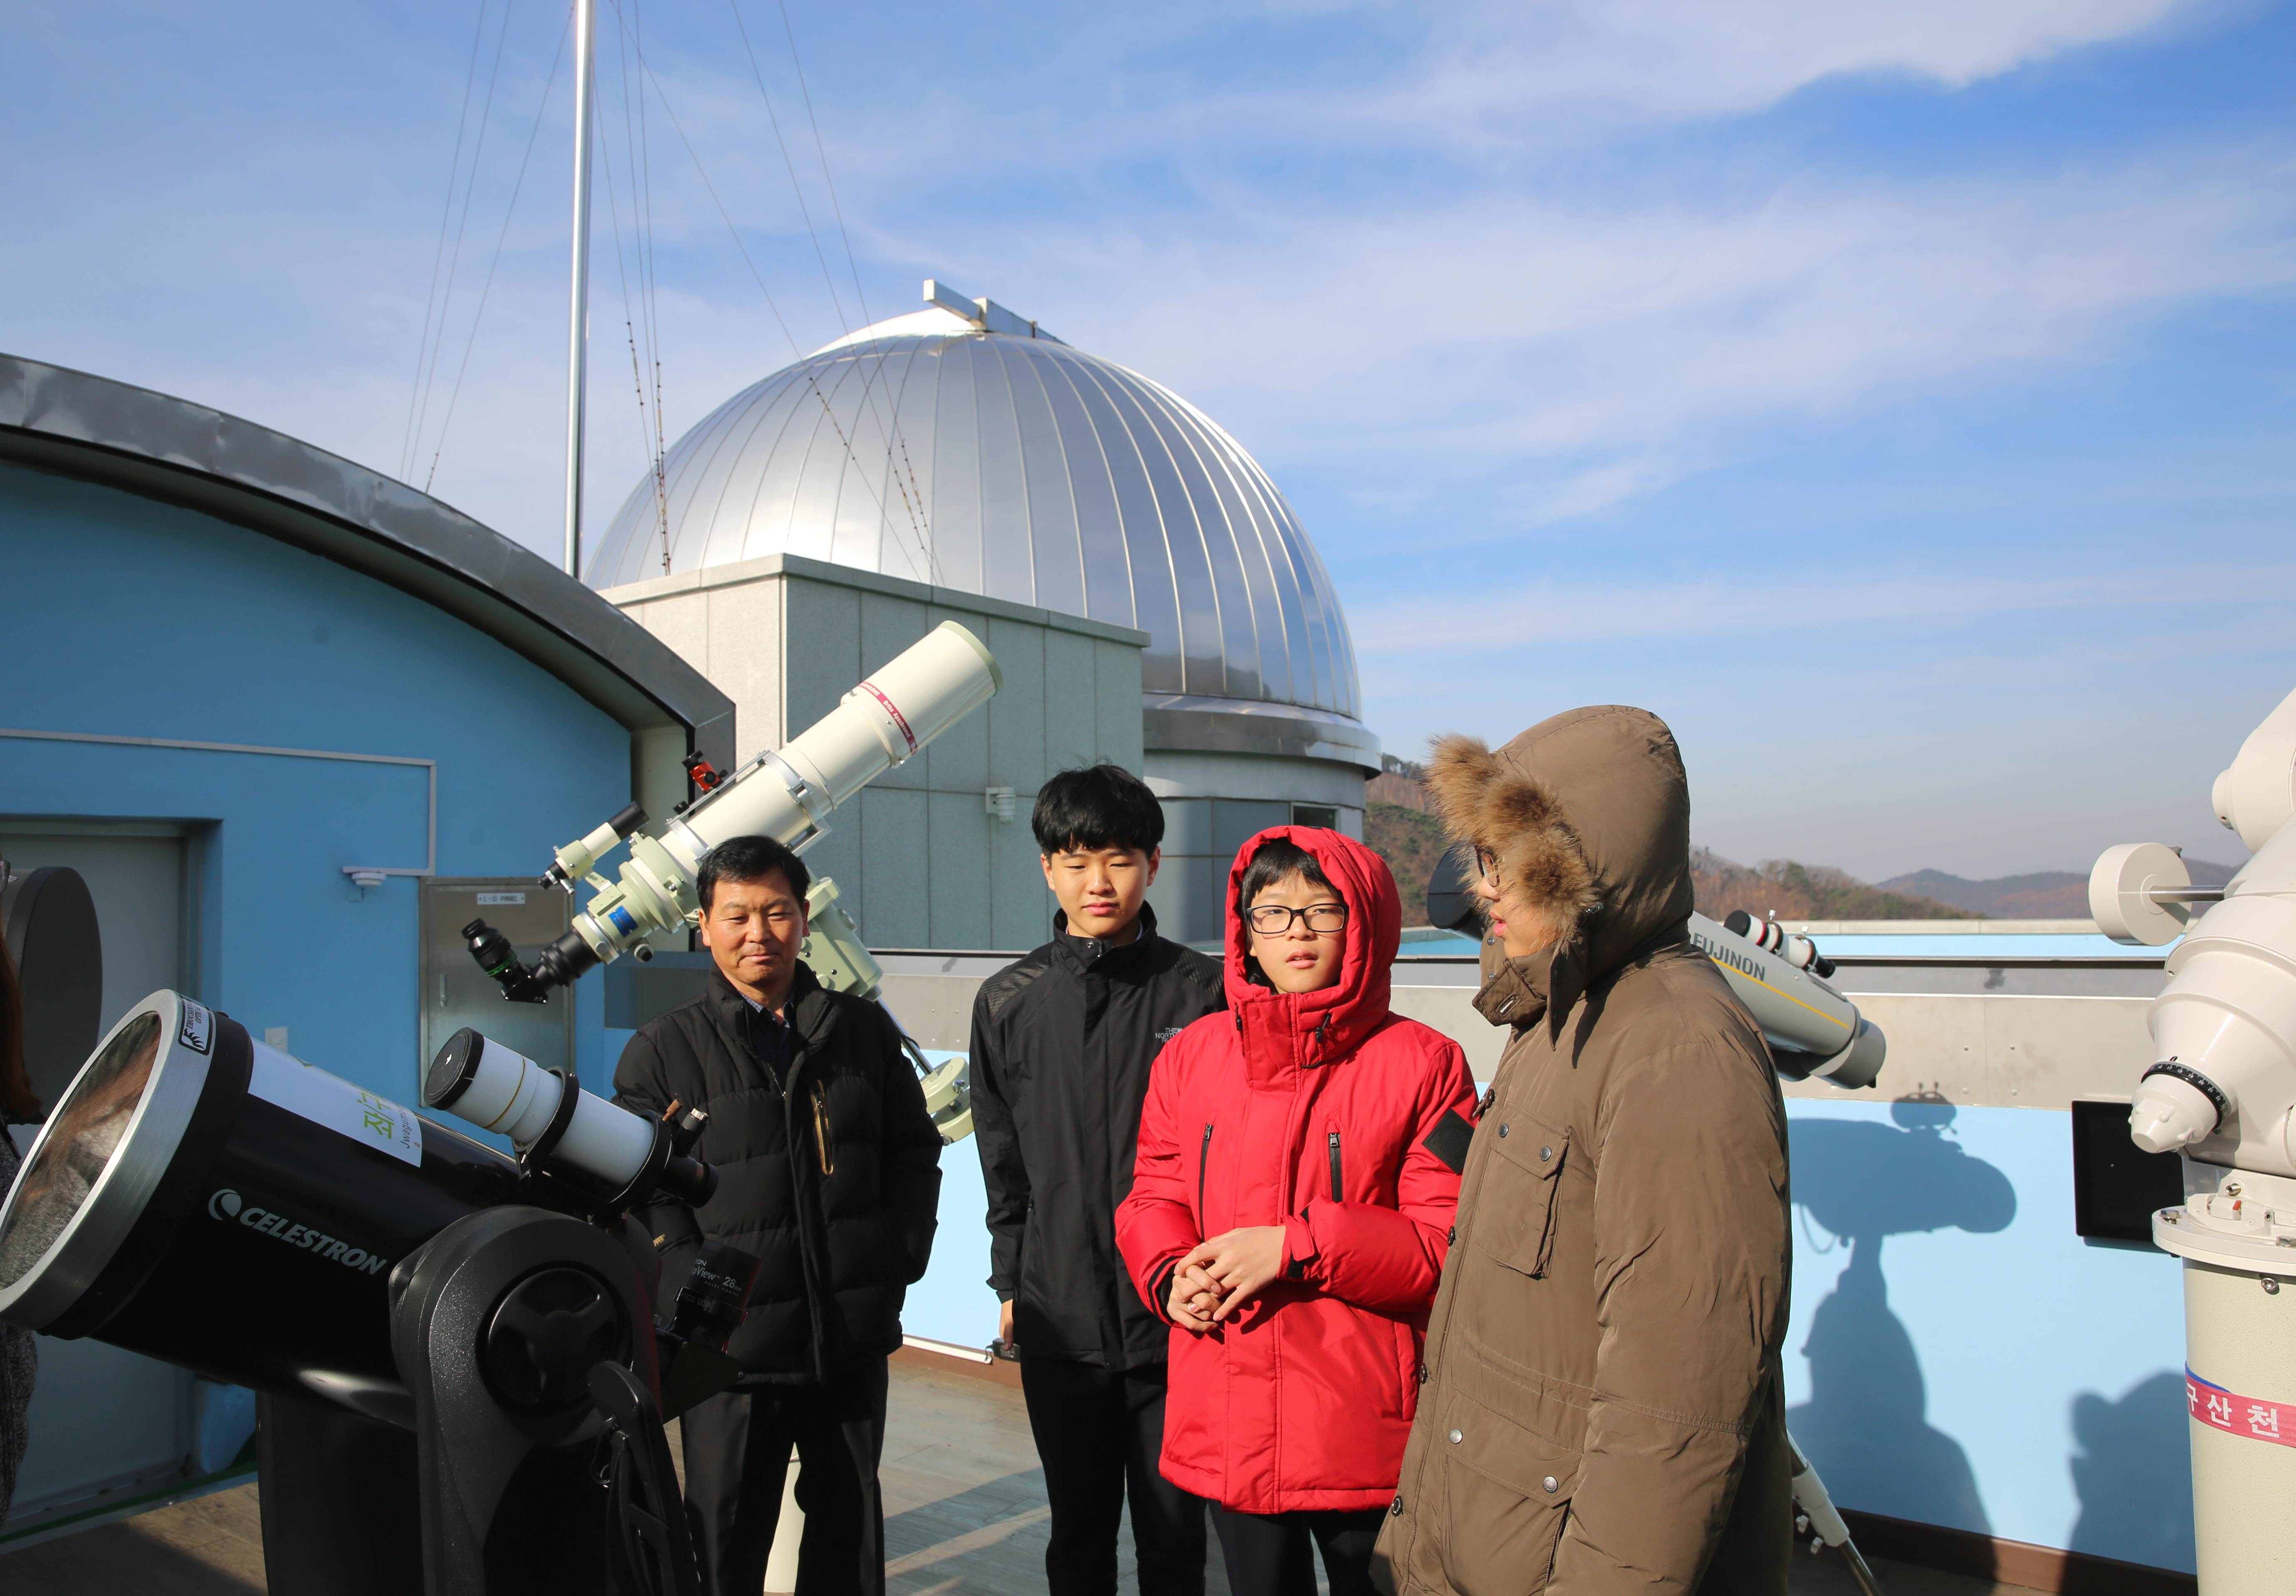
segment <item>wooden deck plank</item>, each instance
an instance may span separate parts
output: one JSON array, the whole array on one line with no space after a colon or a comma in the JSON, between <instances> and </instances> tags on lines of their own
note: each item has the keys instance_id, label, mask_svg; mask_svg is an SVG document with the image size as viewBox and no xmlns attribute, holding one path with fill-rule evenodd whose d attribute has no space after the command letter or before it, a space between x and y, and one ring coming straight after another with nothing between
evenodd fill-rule
<instances>
[{"instance_id":1,"label":"wooden deck plank","mask_svg":"<svg viewBox=\"0 0 2296 1596\"><path fill-rule=\"evenodd\" d=\"M1043 1559L1049 1535L1043 1480L1019 1390L993 1381L903 1361L894 1366L881 1480L885 1498L889 1596L1041 1596L1046 1590ZM0 1556L0 1589L17 1596L264 1596L258 1488L250 1485ZM1906 1565L1881 1562L1875 1565L1890 1596L2034 1596L2031 1592ZM1855 1584L1832 1554L1796 1559L1792 1596L1857 1596ZM1119 1538L1119 1587L1136 1589L1128 1532ZM1215 1543L1209 1557L1208 1596L1229 1596Z\"/></svg>"}]
</instances>

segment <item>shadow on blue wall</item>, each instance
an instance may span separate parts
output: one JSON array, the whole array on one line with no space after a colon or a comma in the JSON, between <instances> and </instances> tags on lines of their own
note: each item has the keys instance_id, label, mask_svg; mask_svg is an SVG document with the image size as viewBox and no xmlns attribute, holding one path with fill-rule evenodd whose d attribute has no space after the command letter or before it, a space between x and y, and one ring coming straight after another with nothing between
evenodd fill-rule
<instances>
[{"instance_id":1,"label":"shadow on blue wall","mask_svg":"<svg viewBox=\"0 0 2296 1596\"><path fill-rule=\"evenodd\" d=\"M2072 1407L2072 1429L2079 1452L2071 1461L2072 1477L2082 1508L2070 1543L2072 1551L2177 1570L2194 1567L2194 1551L2186 1396L2181 1375L2165 1371L2139 1382L2117 1402L2094 1392L2079 1395Z\"/></svg>"},{"instance_id":2,"label":"shadow on blue wall","mask_svg":"<svg viewBox=\"0 0 2296 1596\"><path fill-rule=\"evenodd\" d=\"M1791 1125L1793 1197L1813 1222L1850 1244L1852 1259L1830 1296L1816 1309L1803 1352L1809 1363L1811 1399L1787 1414L1792 1431L1841 1504L1906 1519L1990 1534L1990 1525L1965 1451L1954 1438L1927 1424L1925 1381L1910 1336L1890 1305L1880 1257L1889 1235L1956 1228L1975 1233L2000 1232L2016 1215L2016 1197L2007 1175L1946 1136L1955 1110L1941 1100L1914 1097L1892 1105L1893 1125L1854 1120L1802 1119Z\"/></svg>"}]
</instances>

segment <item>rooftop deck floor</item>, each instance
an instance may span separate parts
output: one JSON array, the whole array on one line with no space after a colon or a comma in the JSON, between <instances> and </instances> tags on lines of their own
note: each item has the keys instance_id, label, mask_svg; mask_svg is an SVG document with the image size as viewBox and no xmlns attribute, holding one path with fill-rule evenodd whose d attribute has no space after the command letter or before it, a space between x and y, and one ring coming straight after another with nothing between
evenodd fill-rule
<instances>
[{"instance_id":1,"label":"rooftop deck floor","mask_svg":"<svg viewBox=\"0 0 2296 1596\"><path fill-rule=\"evenodd\" d=\"M1047 1532L1043 1482L1018 1388L917 1363L896 1362L882 1477L887 1516L888 1589L897 1596L1035 1596L1045 1591L1043 1557ZM250 1485L0 1556L0 1586L13 1596L251 1596L266 1591L257 1488ZM1879 1560L1875 1567L1890 1596L2029 1596L2018 1588ZM1796 1559L1792 1596L1857 1596L1854 1581L1831 1557ZM1230 1596L1215 1551L1207 1575L1210 1596ZM1119 1551L1122 1589L1134 1588L1129 1547Z\"/></svg>"}]
</instances>

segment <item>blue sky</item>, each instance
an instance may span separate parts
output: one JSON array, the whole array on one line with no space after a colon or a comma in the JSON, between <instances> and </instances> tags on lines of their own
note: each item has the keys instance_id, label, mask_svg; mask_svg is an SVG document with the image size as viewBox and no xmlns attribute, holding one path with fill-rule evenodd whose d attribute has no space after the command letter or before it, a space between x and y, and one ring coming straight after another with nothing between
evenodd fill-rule
<instances>
[{"instance_id":1,"label":"blue sky","mask_svg":"<svg viewBox=\"0 0 2296 1596\"><path fill-rule=\"evenodd\" d=\"M1499 738L1573 703L1631 700L1667 716L1685 746L1701 841L1742 860L1787 855L1856 871L2083 869L2107 843L2149 837L2237 859L2207 808L2208 781L2296 678L2296 5L2167 0L1520 0L1495 4L789 5L854 258L844 258L776 4L637 5L603 5L600 89L627 270L631 171L617 37L642 26L658 348L669 435L802 348L915 303L917 280L937 274L1177 388L1267 463L1315 535L1349 609L1373 727L1398 752L1452 728ZM174 6L18 1L0 20L14 101L0 178L0 347L213 403L422 484L512 536L554 552L559 520L570 77L549 77L567 12L545 0L472 4ZM613 229L602 189L594 286L591 504L603 520L644 469ZM492 90L430 405L414 438L409 412L460 120L464 170ZM824 237L833 299L750 71L740 16Z\"/></svg>"}]
</instances>

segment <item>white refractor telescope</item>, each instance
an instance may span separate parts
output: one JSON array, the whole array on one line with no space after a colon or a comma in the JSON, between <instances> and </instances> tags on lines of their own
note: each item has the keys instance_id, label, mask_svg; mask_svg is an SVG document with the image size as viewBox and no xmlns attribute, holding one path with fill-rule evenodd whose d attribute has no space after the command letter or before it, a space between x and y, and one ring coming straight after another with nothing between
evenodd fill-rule
<instances>
[{"instance_id":1,"label":"white refractor telescope","mask_svg":"<svg viewBox=\"0 0 2296 1596\"><path fill-rule=\"evenodd\" d=\"M569 985L589 969L627 954L649 959L652 936L683 929L700 917L696 883L701 859L718 843L740 836L768 836L801 853L828 831L830 813L888 768L904 762L993 696L1002 686L1001 672L989 651L965 627L947 620L849 692L830 714L783 747L761 753L657 828L641 833L646 816L635 805L558 852L544 882L572 890L578 879L593 888L593 896L573 917L571 929L544 951L530 973L519 964L508 944L476 922L465 930L480 962L514 999L537 1002L549 986ZM626 839L630 854L612 881L597 873L598 862Z\"/></svg>"},{"instance_id":2,"label":"white refractor telescope","mask_svg":"<svg viewBox=\"0 0 2296 1596\"><path fill-rule=\"evenodd\" d=\"M2251 733L2211 790L2215 813L2254 853L2222 889L2195 888L2178 852L2155 842L2117 846L2100 857L2089 881L2090 910L2103 931L2123 944L2176 946L2165 962L2169 979L2148 1013L2155 1059L2136 1084L2130 1108L2131 1139L2145 1151L2181 1154L2185 1203L2154 1214L2153 1241L2183 1259L2187 1332L2186 1367L2200 1584L2203 1596L2281 1596L2296 1586L2296 1549L2283 1530L2296 1505L2296 1291L2283 1287L2296 1273L2296 693L2292 693Z\"/></svg>"}]
</instances>

